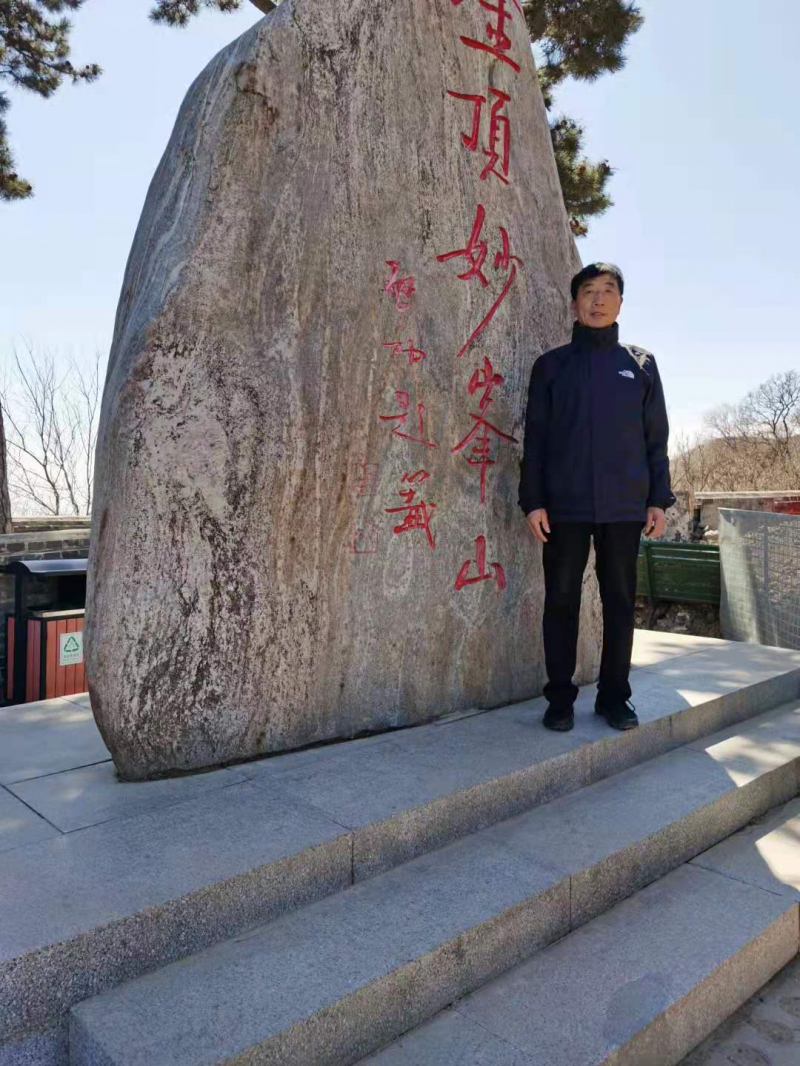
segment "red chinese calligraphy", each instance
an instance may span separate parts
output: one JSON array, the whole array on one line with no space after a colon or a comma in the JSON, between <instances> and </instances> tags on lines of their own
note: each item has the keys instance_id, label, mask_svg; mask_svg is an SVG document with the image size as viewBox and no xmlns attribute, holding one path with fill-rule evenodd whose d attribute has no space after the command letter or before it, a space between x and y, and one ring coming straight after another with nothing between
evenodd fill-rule
<instances>
[{"instance_id":1,"label":"red chinese calligraphy","mask_svg":"<svg viewBox=\"0 0 800 1066\"><path fill-rule=\"evenodd\" d=\"M486 180L490 173L496 176L503 184L508 185L509 162L511 142L510 121L507 115L502 113L505 106L510 100L510 96L502 91L490 86L488 91L495 97L490 110L488 146L483 149L483 154L489 158L481 173L481 180ZM478 146L483 108L487 103L487 96L459 93L448 90L448 95L454 98L472 102L473 106L472 130L470 134L462 133L462 142L473 153L478 150Z\"/></svg>"},{"instance_id":2,"label":"red chinese calligraphy","mask_svg":"<svg viewBox=\"0 0 800 1066\"><path fill-rule=\"evenodd\" d=\"M450 452L460 452L470 441L474 442L466 461L471 465L480 467L480 503L485 505L485 486L487 467L497 464L491 457L491 444L490 433L494 433L500 438L515 444L517 439L504 433L483 416L493 402L491 394L494 388L504 383L503 376L495 372L489 357L484 357L484 364L473 372L467 389L471 396L482 389L482 395L479 400L479 414L469 414L475 423L467 435Z\"/></svg>"},{"instance_id":3,"label":"red chinese calligraphy","mask_svg":"<svg viewBox=\"0 0 800 1066\"><path fill-rule=\"evenodd\" d=\"M436 507L436 503L415 500L417 490L412 487L405 490L401 490L397 493L404 501L404 505L399 507L385 509L388 514L406 514L401 523L393 528L394 533L398 534L419 529L424 531L431 549L435 550L435 540L430 527L431 518ZM405 473L400 481L410 485L421 484L429 478L430 474L422 469L412 474Z\"/></svg>"},{"instance_id":4,"label":"red chinese calligraphy","mask_svg":"<svg viewBox=\"0 0 800 1066\"><path fill-rule=\"evenodd\" d=\"M468 559L461 568L454 584L455 590L460 590L466 586L488 580L495 580L500 591L506 588L506 579L503 567L497 562L490 563L493 573L487 572L485 559L486 551L486 544L485 537L481 535L477 537L475 542L476 556L474 560ZM478 572L477 576L468 577L471 567L474 562Z\"/></svg>"},{"instance_id":5,"label":"red chinese calligraphy","mask_svg":"<svg viewBox=\"0 0 800 1066\"><path fill-rule=\"evenodd\" d=\"M410 413L410 397L408 392L397 390L395 395L402 412L394 415L379 415L379 419L388 422L397 420L398 424L393 428L392 434L410 441L423 444L428 447L433 448L438 447L438 443L427 439L425 435L424 418L426 409L424 404L416 403L416 410L418 426L418 435L416 436L411 433L401 432L401 427L405 427L405 423Z\"/></svg>"},{"instance_id":6,"label":"red chinese calligraphy","mask_svg":"<svg viewBox=\"0 0 800 1066\"><path fill-rule=\"evenodd\" d=\"M461 36L461 40L466 46L487 52L511 66L515 72L519 72L520 66L507 53L511 50L512 42L506 30L506 23L513 22L513 13L508 6L509 0L478 0L479 5L494 16L494 21L487 22L485 29L487 41L479 41L473 38ZM510 0L522 16L523 11L519 0ZM452 6L459 6L464 0L451 0Z\"/></svg>"},{"instance_id":7,"label":"red chinese calligraphy","mask_svg":"<svg viewBox=\"0 0 800 1066\"><path fill-rule=\"evenodd\" d=\"M354 464L355 472L355 493L356 497L363 497L373 495L377 487L379 475L379 464L372 462L358 462Z\"/></svg>"},{"instance_id":8,"label":"red chinese calligraphy","mask_svg":"<svg viewBox=\"0 0 800 1066\"><path fill-rule=\"evenodd\" d=\"M505 228L498 226L501 237L501 249L496 252L493 263L495 270L506 272L508 276L502 290L481 322L472 333L456 356L461 358L489 324L506 298L516 278L518 270L517 264L524 265L523 261L517 256L511 254L509 234ZM489 283L482 270L488 253L487 242L481 239L482 230L486 215L485 208L479 203L468 243L465 248L437 256L437 261L442 262L458 257L463 257L470 265L464 273L457 275L460 280L468 281L476 276L485 288Z\"/></svg>"},{"instance_id":9,"label":"red chinese calligraphy","mask_svg":"<svg viewBox=\"0 0 800 1066\"><path fill-rule=\"evenodd\" d=\"M353 555L378 554L378 537L379 527L376 522L372 521L364 526L355 528L354 534L349 546L349 550Z\"/></svg>"},{"instance_id":10,"label":"red chinese calligraphy","mask_svg":"<svg viewBox=\"0 0 800 1066\"><path fill-rule=\"evenodd\" d=\"M431 476L426 470L420 469L412 475L405 473L401 479L401 483L407 483L412 484L417 483L421 484Z\"/></svg>"},{"instance_id":11,"label":"red chinese calligraphy","mask_svg":"<svg viewBox=\"0 0 800 1066\"><path fill-rule=\"evenodd\" d=\"M397 355L404 354L408 356L409 366L413 366L427 358L425 351L415 347L413 341L409 339L407 348L403 349L401 341L384 342L383 346L388 347L393 349L392 354Z\"/></svg>"},{"instance_id":12,"label":"red chinese calligraphy","mask_svg":"<svg viewBox=\"0 0 800 1066\"><path fill-rule=\"evenodd\" d=\"M394 298L396 307L399 312L404 312L410 309L415 289L414 276L400 277L400 261L386 261L386 265L390 267L392 272L384 287L384 292Z\"/></svg>"},{"instance_id":13,"label":"red chinese calligraphy","mask_svg":"<svg viewBox=\"0 0 800 1066\"><path fill-rule=\"evenodd\" d=\"M469 396L473 396L478 389L483 389L483 395L479 402L479 410L483 413L492 402L491 393L495 387L504 384L504 377L496 373L488 357L484 357L483 367L476 368L471 377L468 387Z\"/></svg>"},{"instance_id":14,"label":"red chinese calligraphy","mask_svg":"<svg viewBox=\"0 0 800 1066\"><path fill-rule=\"evenodd\" d=\"M500 438L512 443L516 443L516 438L504 433L482 416L471 412L470 416L475 423L470 431L461 442L452 448L450 452L459 452L471 441L475 441L466 461L471 465L480 467L480 503L485 505L485 487L487 466L496 465L496 460L491 458L491 446L490 433L494 433Z\"/></svg>"},{"instance_id":15,"label":"red chinese calligraphy","mask_svg":"<svg viewBox=\"0 0 800 1066\"><path fill-rule=\"evenodd\" d=\"M480 203L476 212L476 216L468 243L465 248L456 250L437 256L437 262L444 262L457 257L463 257L470 264L467 270L462 274L457 275L460 280L470 280L474 277L478 278L483 287L487 287L489 283L482 271L482 268L488 253L487 243L480 238L486 214L485 208Z\"/></svg>"}]
</instances>

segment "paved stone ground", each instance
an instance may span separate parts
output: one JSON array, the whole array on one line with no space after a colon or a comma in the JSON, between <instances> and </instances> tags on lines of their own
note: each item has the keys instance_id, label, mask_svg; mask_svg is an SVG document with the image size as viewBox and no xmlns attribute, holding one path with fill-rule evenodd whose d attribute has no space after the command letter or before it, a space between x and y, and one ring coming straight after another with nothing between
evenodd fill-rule
<instances>
[{"instance_id":1,"label":"paved stone ground","mask_svg":"<svg viewBox=\"0 0 800 1066\"><path fill-rule=\"evenodd\" d=\"M211 793L267 774L269 778L322 761L334 770L341 758L349 760L380 747L389 753L399 745L415 750L427 737L440 736L437 725L390 733L197 774L163 780L121 784L93 719L88 693L41 702L0 708L0 853L172 805L200 801ZM785 653L744 644L731 653L730 642L637 630L633 657L635 697L644 723L788 669ZM593 716L594 685L582 690L578 726L569 736L524 728L532 746L542 757L553 743L578 750L590 740L601 739L607 731ZM506 735L499 727L500 715L516 716L520 708L536 706L530 722L537 723L545 704L541 698L538 703L518 704L472 724L479 727L485 723L504 761L520 743L519 735ZM474 711L451 717L464 720L462 749L476 748L469 721ZM402 805L408 806L412 798L424 799L418 768ZM442 786L439 756L430 772L436 790ZM335 774L347 796L352 792L350 774ZM521 767L533 759L518 751ZM460 731L447 733L448 739L459 740ZM484 744L479 756L484 763L488 756ZM420 760L411 752L413 767Z\"/></svg>"},{"instance_id":2,"label":"paved stone ground","mask_svg":"<svg viewBox=\"0 0 800 1066\"><path fill-rule=\"evenodd\" d=\"M800 957L798 957L724 1023L683 1061L682 1066L797 1066L800 1061Z\"/></svg>"}]
</instances>

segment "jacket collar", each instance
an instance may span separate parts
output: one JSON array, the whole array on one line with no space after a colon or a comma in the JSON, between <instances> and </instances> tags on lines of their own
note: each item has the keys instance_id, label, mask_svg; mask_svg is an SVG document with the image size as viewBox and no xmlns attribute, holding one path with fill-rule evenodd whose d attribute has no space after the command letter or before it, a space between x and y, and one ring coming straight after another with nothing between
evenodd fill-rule
<instances>
[{"instance_id":1,"label":"jacket collar","mask_svg":"<svg viewBox=\"0 0 800 1066\"><path fill-rule=\"evenodd\" d=\"M606 328L594 328L588 327L576 321L573 327L572 343L578 348L588 350L609 350L617 346L619 342L619 328L617 322Z\"/></svg>"}]
</instances>

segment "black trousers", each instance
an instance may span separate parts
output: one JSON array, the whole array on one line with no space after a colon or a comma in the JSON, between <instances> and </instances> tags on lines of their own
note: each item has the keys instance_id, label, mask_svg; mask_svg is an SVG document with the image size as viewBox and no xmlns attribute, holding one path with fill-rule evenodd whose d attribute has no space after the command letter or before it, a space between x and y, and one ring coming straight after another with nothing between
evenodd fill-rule
<instances>
[{"instance_id":1,"label":"black trousers","mask_svg":"<svg viewBox=\"0 0 800 1066\"><path fill-rule=\"evenodd\" d=\"M631 695L629 677L633 640L638 548L643 527L642 522L625 522L598 524L586 522L551 523L551 533L543 550L545 597L543 628L545 658L548 681L543 693L550 703L558 707L572 706L579 691L573 680L576 667L582 583L592 538L595 546L596 570L602 602L604 631L598 693L600 702L626 701Z\"/></svg>"}]
</instances>

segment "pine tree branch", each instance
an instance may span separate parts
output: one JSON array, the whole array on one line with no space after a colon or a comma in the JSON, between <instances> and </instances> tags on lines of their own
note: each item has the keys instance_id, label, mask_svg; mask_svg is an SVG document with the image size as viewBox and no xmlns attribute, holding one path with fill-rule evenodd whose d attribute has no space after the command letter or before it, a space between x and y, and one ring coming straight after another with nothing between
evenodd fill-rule
<instances>
[{"instance_id":1,"label":"pine tree branch","mask_svg":"<svg viewBox=\"0 0 800 1066\"><path fill-rule=\"evenodd\" d=\"M214 8L224 13L234 12L240 9L244 0L158 0L149 15L153 22L175 26L186 26L190 20L200 12L201 6ZM252 4L265 14L271 13L279 4L281 0L249 0Z\"/></svg>"},{"instance_id":2,"label":"pine tree branch","mask_svg":"<svg viewBox=\"0 0 800 1066\"><path fill-rule=\"evenodd\" d=\"M77 11L86 0L0 0L0 78L45 98L51 97L67 77L74 83L94 80L102 73L97 63L75 68L69 60L71 23L65 18L52 19L68 11ZM7 97L0 93L0 201L24 199L32 195L32 185L17 174L8 142L7 128L1 116L10 106Z\"/></svg>"}]
</instances>

